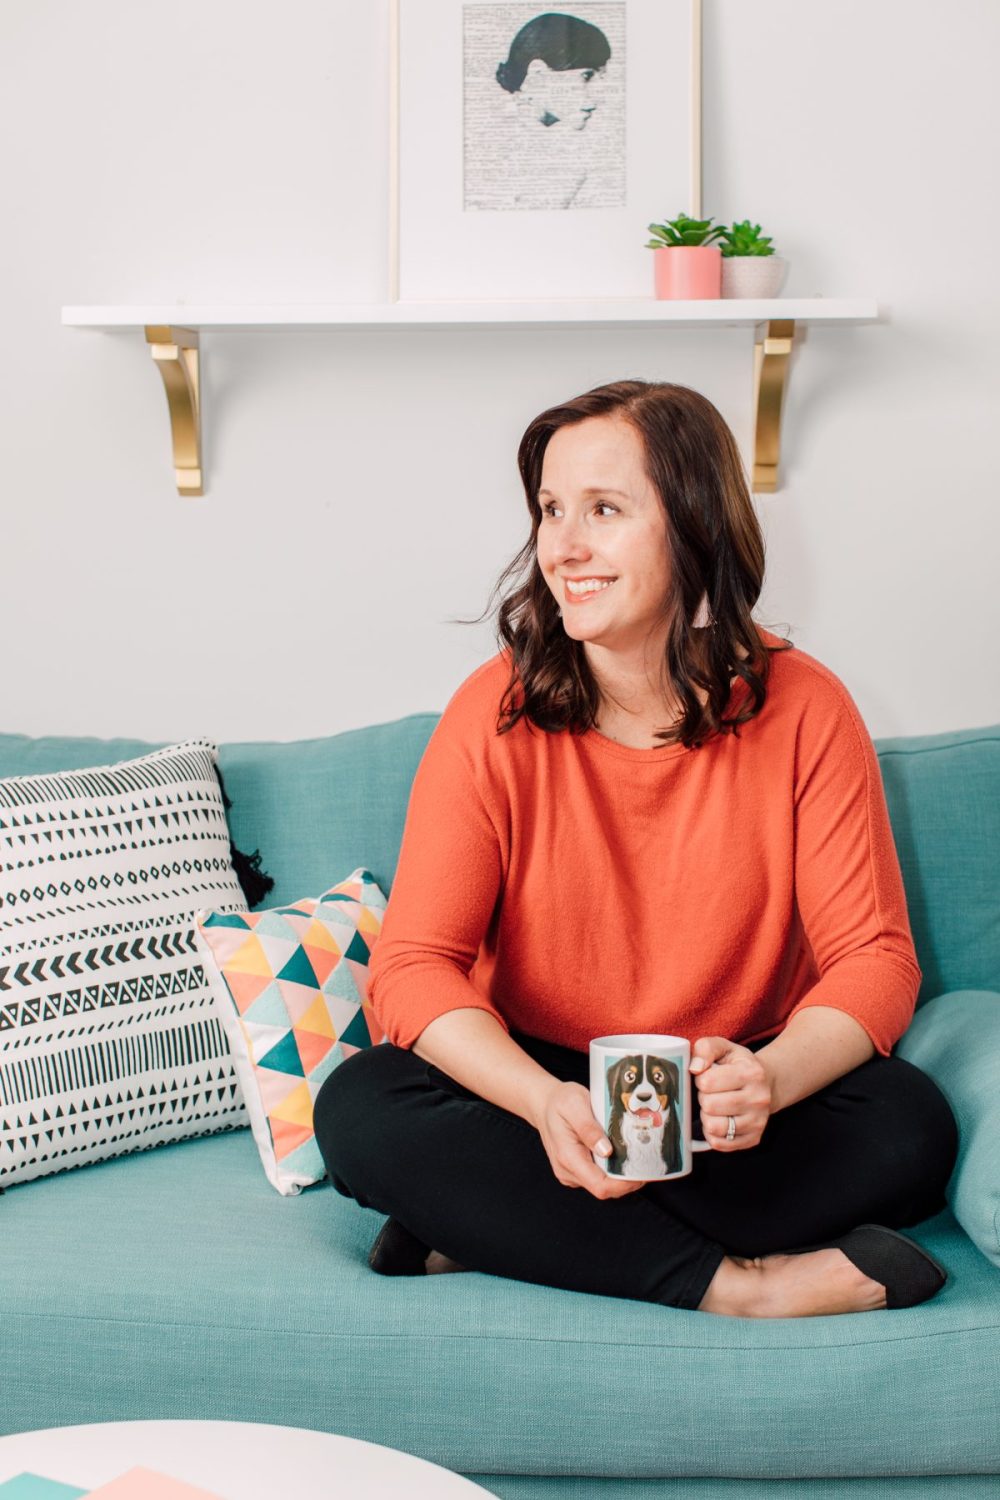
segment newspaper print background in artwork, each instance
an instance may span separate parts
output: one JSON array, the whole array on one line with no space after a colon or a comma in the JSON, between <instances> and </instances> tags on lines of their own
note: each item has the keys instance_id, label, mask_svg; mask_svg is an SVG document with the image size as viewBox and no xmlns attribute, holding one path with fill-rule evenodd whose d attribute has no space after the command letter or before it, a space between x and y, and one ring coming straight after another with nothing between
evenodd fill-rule
<instances>
[{"instance_id":1,"label":"newspaper print background in artwork","mask_svg":"<svg viewBox=\"0 0 1000 1500\"><path fill-rule=\"evenodd\" d=\"M248 910L230 858L230 840L216 767L218 746L197 738L110 766L0 780L0 1187L160 1144L248 1125L247 1111L194 939L194 913L205 905L226 913Z\"/></svg>"}]
</instances>

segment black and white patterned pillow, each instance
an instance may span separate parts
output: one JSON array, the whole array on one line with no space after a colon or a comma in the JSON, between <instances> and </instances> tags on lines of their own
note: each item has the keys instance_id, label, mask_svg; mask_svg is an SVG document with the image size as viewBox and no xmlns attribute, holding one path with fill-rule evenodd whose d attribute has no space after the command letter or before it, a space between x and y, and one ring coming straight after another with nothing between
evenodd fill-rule
<instances>
[{"instance_id":1,"label":"black and white patterned pillow","mask_svg":"<svg viewBox=\"0 0 1000 1500\"><path fill-rule=\"evenodd\" d=\"M0 779L0 1187L179 1139L246 1126L250 1123L225 1035L217 1017L194 937L194 913L207 906L222 912L246 912L247 904L232 859L214 742L195 738L116 765Z\"/></svg>"}]
</instances>

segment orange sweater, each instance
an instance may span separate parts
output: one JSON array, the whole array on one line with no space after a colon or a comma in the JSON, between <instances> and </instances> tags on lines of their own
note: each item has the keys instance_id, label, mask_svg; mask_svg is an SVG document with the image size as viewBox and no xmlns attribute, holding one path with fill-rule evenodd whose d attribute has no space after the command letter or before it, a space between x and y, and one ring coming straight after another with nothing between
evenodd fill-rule
<instances>
[{"instance_id":1,"label":"orange sweater","mask_svg":"<svg viewBox=\"0 0 1000 1500\"><path fill-rule=\"evenodd\" d=\"M766 706L751 722L692 751L679 744L653 750L624 747L595 731L546 733L523 720L504 736L494 729L510 661L505 650L474 671L453 694L435 728L414 778L395 879L370 965L368 997L391 1042L409 1049L430 1021L451 1009L481 1007L506 1027L584 1051L592 1037L623 1031L722 1036L741 1043L778 1034L794 1012L812 1004L848 1012L865 1028L878 1053L887 1056L913 1015L920 977L875 748L850 693L831 671L797 647L773 656ZM738 681L730 707L749 691Z\"/></svg>"}]
</instances>

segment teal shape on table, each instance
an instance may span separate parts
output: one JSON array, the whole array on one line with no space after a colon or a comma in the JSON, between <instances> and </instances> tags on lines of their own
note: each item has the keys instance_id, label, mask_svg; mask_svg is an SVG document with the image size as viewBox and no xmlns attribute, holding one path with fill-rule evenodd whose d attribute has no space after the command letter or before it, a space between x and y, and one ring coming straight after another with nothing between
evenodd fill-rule
<instances>
[{"instance_id":1,"label":"teal shape on table","mask_svg":"<svg viewBox=\"0 0 1000 1500\"><path fill-rule=\"evenodd\" d=\"M24 1472L4 1482L0 1482L0 1500L74 1500L88 1493L88 1489L63 1483L28 1472Z\"/></svg>"}]
</instances>

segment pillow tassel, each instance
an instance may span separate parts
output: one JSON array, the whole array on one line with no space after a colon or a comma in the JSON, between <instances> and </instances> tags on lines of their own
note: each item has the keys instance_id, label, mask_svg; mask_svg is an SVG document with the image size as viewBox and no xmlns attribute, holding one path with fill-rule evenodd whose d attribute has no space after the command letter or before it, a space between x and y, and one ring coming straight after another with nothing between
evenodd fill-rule
<instances>
[{"instance_id":1,"label":"pillow tassel","mask_svg":"<svg viewBox=\"0 0 1000 1500\"><path fill-rule=\"evenodd\" d=\"M230 838L230 858L242 889L249 908L256 906L274 886L274 879L260 869L261 856L258 849L250 856L238 850ZM216 764L216 770L225 809L227 814L232 805L231 799L228 797L220 767Z\"/></svg>"}]
</instances>

